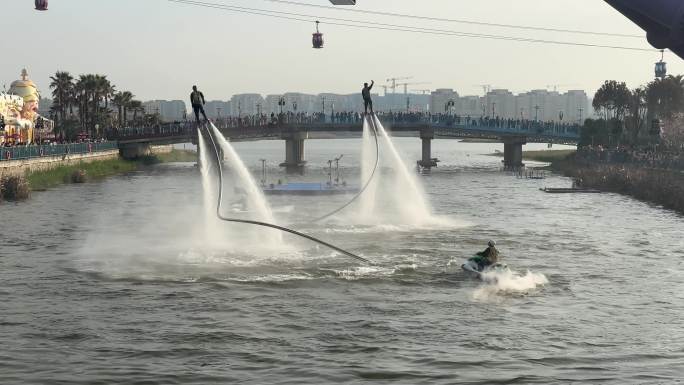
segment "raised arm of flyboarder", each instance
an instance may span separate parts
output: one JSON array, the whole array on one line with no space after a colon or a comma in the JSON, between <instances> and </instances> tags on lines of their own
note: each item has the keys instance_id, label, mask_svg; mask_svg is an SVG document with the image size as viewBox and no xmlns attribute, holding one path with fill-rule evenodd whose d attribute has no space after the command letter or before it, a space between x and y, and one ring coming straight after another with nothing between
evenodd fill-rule
<instances>
[{"instance_id":1,"label":"raised arm of flyboarder","mask_svg":"<svg viewBox=\"0 0 684 385\"><path fill-rule=\"evenodd\" d=\"M197 124L200 124L199 113L201 112L206 122L208 122L208 119L204 110L203 106L205 103L205 99L203 93L198 90L197 86L193 86L193 90L190 96L191 103L196 119Z\"/></svg>"},{"instance_id":2,"label":"raised arm of flyboarder","mask_svg":"<svg viewBox=\"0 0 684 385\"><path fill-rule=\"evenodd\" d=\"M365 112L367 115L369 107L372 115L373 111L373 105L370 92L374 84L374 81L372 80L370 85L370 87L368 83L364 83L364 87L362 91L362 94L364 101Z\"/></svg>"}]
</instances>

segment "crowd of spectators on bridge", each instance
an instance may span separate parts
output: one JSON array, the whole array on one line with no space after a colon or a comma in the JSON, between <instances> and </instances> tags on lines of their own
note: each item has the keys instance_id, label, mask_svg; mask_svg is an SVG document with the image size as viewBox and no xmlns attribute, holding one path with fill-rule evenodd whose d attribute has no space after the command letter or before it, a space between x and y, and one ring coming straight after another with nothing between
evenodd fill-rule
<instances>
[{"instance_id":1,"label":"crowd of spectators on bridge","mask_svg":"<svg viewBox=\"0 0 684 385\"><path fill-rule=\"evenodd\" d=\"M377 116L382 122L389 125L406 124L417 124L421 123L446 126L446 127L459 126L479 127L500 130L551 135L579 135L579 126L575 124L560 122L519 119L507 119L501 118L460 116L451 114L433 114L422 112L377 112ZM344 111L335 112L330 114L301 112L291 112L277 113L221 117L212 121L220 129L262 130L269 128L275 129L287 125L336 124L360 124L363 120L363 114L358 112ZM117 132L112 132L107 137L122 136L143 136L169 134L189 134L194 131L196 127L194 121L177 121L175 122L121 129Z\"/></svg>"},{"instance_id":2,"label":"crowd of spectators on bridge","mask_svg":"<svg viewBox=\"0 0 684 385\"><path fill-rule=\"evenodd\" d=\"M657 146L637 147L625 146L623 145L616 148L607 148L600 145L596 146L585 146L578 149L576 157L580 161L592 164L598 163L635 165L658 169L684 170L684 149L680 148Z\"/></svg>"}]
</instances>

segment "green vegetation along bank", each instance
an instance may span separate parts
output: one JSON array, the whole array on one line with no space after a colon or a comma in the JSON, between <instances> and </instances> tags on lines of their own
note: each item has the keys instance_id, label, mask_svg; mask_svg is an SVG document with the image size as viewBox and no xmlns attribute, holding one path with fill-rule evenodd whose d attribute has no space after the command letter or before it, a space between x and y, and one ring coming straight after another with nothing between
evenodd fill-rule
<instances>
[{"instance_id":1,"label":"green vegetation along bank","mask_svg":"<svg viewBox=\"0 0 684 385\"><path fill-rule=\"evenodd\" d=\"M562 160L553 162L552 169L574 179L576 186L628 195L640 200L661 206L684 215L684 173L677 170L656 169L648 167L626 164L593 164L579 161L572 155Z\"/></svg>"},{"instance_id":2,"label":"green vegetation along bank","mask_svg":"<svg viewBox=\"0 0 684 385\"><path fill-rule=\"evenodd\" d=\"M97 180L110 176L134 171L142 167L153 164L175 162L195 162L197 156L194 151L174 150L170 152L140 158L136 160L125 160L121 158L78 163L73 165L59 166L50 170L30 172L23 176L6 177L0 181L0 199L11 200L21 200L28 199L31 191L42 191L66 183L84 183L90 180Z\"/></svg>"}]
</instances>

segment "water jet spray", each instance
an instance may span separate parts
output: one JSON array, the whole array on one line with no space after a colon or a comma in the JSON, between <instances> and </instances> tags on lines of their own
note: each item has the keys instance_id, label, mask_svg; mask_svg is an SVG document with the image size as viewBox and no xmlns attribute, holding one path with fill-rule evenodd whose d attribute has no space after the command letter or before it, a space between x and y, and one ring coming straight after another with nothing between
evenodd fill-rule
<instances>
[{"instance_id":1,"label":"water jet spray","mask_svg":"<svg viewBox=\"0 0 684 385\"><path fill-rule=\"evenodd\" d=\"M216 161L218 166L219 185L218 192L218 199L216 211L216 215L220 220L228 222L247 224L271 228L298 236L309 240L329 248L364 263L371 264L369 260L314 237L285 227L265 222L226 217L222 215L221 211L223 192L223 174L222 157L212 131L216 132L218 131L211 122L204 126L207 135L211 141ZM198 130L198 135L203 135L201 126ZM209 126L211 124L211 131Z\"/></svg>"},{"instance_id":2,"label":"water jet spray","mask_svg":"<svg viewBox=\"0 0 684 385\"><path fill-rule=\"evenodd\" d=\"M373 180L378 167L380 154L379 150L378 131L375 124L375 113L370 116L364 116L364 123L368 123L374 138L375 142L376 156L374 166L371 173L369 177L361 189L352 199L342 206L335 210L325 215L320 217L313 220L314 223L319 222L332 216L338 213L346 208L356 201L367 189Z\"/></svg>"}]
</instances>

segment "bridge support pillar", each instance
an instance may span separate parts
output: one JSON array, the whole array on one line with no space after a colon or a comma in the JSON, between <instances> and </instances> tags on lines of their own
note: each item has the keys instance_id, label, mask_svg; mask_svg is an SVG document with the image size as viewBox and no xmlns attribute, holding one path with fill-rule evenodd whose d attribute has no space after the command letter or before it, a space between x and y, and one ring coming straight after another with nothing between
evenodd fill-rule
<instances>
[{"instance_id":1,"label":"bridge support pillar","mask_svg":"<svg viewBox=\"0 0 684 385\"><path fill-rule=\"evenodd\" d=\"M433 167L437 167L437 162L440 161L436 158L432 158L431 153L431 141L435 138L434 129L430 127L421 128L420 136L422 143L422 155L421 160L417 161L418 168L430 170Z\"/></svg>"},{"instance_id":2,"label":"bridge support pillar","mask_svg":"<svg viewBox=\"0 0 684 385\"><path fill-rule=\"evenodd\" d=\"M522 147L526 142L526 138L505 138L504 141L504 158L503 162L504 166L504 169L513 170L521 168L525 166L523 162L523 154Z\"/></svg>"},{"instance_id":3,"label":"bridge support pillar","mask_svg":"<svg viewBox=\"0 0 684 385\"><path fill-rule=\"evenodd\" d=\"M308 132L295 131L297 132L284 132L280 137L285 140L285 162L280 164L281 167L285 167L288 172L301 172L306 164L304 157L304 142L308 137Z\"/></svg>"},{"instance_id":4,"label":"bridge support pillar","mask_svg":"<svg viewBox=\"0 0 684 385\"><path fill-rule=\"evenodd\" d=\"M143 156L147 156L152 154L152 151L150 143L129 143L125 144L121 144L119 147L119 152L121 157L128 160L136 159Z\"/></svg>"}]
</instances>

